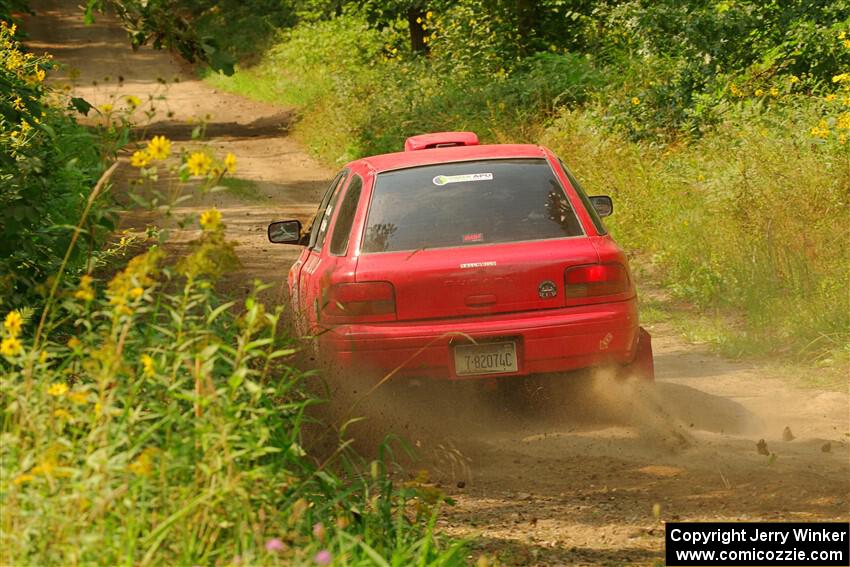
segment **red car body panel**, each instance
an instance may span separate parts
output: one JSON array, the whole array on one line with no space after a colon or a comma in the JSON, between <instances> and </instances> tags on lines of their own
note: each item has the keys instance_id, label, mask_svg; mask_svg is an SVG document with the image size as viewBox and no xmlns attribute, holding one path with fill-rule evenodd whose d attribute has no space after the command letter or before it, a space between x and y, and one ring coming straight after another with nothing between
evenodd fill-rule
<instances>
[{"instance_id":1,"label":"red car body panel","mask_svg":"<svg viewBox=\"0 0 850 567\"><path fill-rule=\"evenodd\" d=\"M516 350L516 371L500 373L497 377L566 371L606 364L635 369L649 379L653 377L650 336L639 327L635 292L624 253L608 234L601 234L556 157L548 149L531 145L471 145L451 147L432 147L444 140L473 143L468 133L450 133L468 136L424 135L411 140L409 151L365 158L346 165L347 174L336 203L341 202L356 175L363 181L345 255L330 254L328 237L313 249L305 248L291 269L288 280L293 310L298 314L297 331L315 336L316 349L324 363L344 370L389 372L440 379L489 378L493 375L461 376L455 367L454 347L465 343L512 342ZM585 235L563 238L360 254L375 178L382 172L434 164L502 158L534 158L547 160L579 221ZM327 308L340 284L377 282L378 289L392 289L394 310L367 322L338 322ZM570 267L616 265L623 265L628 282L614 294L597 297L566 297L565 273ZM556 282L558 293L546 297L538 290L542 282ZM328 215L328 233L332 234L339 214L339 206Z\"/></svg>"},{"instance_id":2,"label":"red car body panel","mask_svg":"<svg viewBox=\"0 0 850 567\"><path fill-rule=\"evenodd\" d=\"M566 371L607 364L627 364L635 358L637 339L637 314L634 302L626 302L558 309L521 315L507 314L472 318L461 322L452 319L422 322L340 326L321 336L322 354L340 370L392 371L398 369L400 375L447 379L469 379L457 375L451 350L455 344L468 342L467 336L481 342L506 339L517 342L518 371L499 376L523 375Z\"/></svg>"}]
</instances>

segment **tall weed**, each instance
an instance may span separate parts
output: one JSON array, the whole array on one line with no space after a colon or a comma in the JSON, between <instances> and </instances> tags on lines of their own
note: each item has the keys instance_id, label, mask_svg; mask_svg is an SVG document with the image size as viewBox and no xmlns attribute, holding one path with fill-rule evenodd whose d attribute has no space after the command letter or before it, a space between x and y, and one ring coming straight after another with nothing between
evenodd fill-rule
<instances>
[{"instance_id":1,"label":"tall weed","mask_svg":"<svg viewBox=\"0 0 850 567\"><path fill-rule=\"evenodd\" d=\"M73 287L64 287L41 327L30 310L9 312L4 319L0 373L0 556L8 564L268 565L301 564L461 563L462 548L434 537L433 524L443 496L414 486L394 487L381 461L364 466L343 447L328 459L310 454L300 438L307 407L318 402L304 392L301 373L289 364L295 349L291 338L281 333L281 309L269 310L252 294L242 302L223 302L213 292L213 277L234 258L218 215L206 215L204 227L191 255L167 265L164 251L156 246L133 259L105 283L86 275Z\"/></svg>"}]
</instances>

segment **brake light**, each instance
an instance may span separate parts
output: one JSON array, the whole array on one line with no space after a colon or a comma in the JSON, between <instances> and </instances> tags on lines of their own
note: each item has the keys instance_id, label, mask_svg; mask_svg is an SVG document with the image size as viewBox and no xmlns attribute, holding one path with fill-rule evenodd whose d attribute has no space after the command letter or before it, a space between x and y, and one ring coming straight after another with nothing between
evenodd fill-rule
<instances>
[{"instance_id":1,"label":"brake light","mask_svg":"<svg viewBox=\"0 0 850 567\"><path fill-rule=\"evenodd\" d=\"M616 263L573 267L568 269L565 274L565 293L568 301L584 298L615 295L625 293L629 290L629 279L627 271L623 265Z\"/></svg>"},{"instance_id":2,"label":"brake light","mask_svg":"<svg viewBox=\"0 0 850 567\"><path fill-rule=\"evenodd\" d=\"M364 282L362 283L346 283L333 285L326 291L324 305L322 311L322 321L328 323L373 322L396 320L396 309L393 285L388 282Z\"/></svg>"}]
</instances>

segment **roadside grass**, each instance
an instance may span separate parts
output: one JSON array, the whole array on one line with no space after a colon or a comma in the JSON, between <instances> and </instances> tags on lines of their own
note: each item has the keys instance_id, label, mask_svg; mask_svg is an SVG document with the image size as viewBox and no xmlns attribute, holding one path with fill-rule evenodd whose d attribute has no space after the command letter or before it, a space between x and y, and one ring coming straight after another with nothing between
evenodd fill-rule
<instances>
[{"instance_id":1,"label":"roadside grass","mask_svg":"<svg viewBox=\"0 0 850 567\"><path fill-rule=\"evenodd\" d=\"M632 140L609 121L613 107L625 98L623 115L635 122L649 119L641 99L610 90L626 84L602 81L603 71L568 55L543 54L504 74L465 61L457 62L435 48L429 59L388 55L385 37L354 15L323 22L304 24L284 33L259 63L229 77L210 77L216 87L300 107L300 118L294 134L318 157L331 165L374 153L400 150L406 136L427 131L471 129L486 142L529 142L546 144L565 160L590 194L612 194L616 210L608 225L624 248L637 253L673 297L693 304L696 318L701 311L733 313L740 325L717 324L700 334L726 354L776 356L842 369L850 362L850 263L846 227L850 225L850 145L846 143L839 100L848 87L835 81L836 96L825 98L795 91L798 82L778 76L770 94L736 96L713 107L716 123L698 138L663 143ZM590 96L594 89L605 93L605 100ZM835 135L824 124L833 124Z\"/></svg>"},{"instance_id":2,"label":"roadside grass","mask_svg":"<svg viewBox=\"0 0 850 567\"><path fill-rule=\"evenodd\" d=\"M364 463L342 444L330 458L310 454L300 443L306 408L318 402L301 388L301 373L288 363L295 350L292 339L280 333L281 310L268 310L255 298L262 285L239 305L216 298L211 283L234 253L223 239L223 225L207 225L192 254L167 266L162 249L156 247L134 258L107 283L86 277L59 289L52 308L41 320L30 310L10 312L5 318L0 400L2 407L0 547L4 564L95 564L184 565L218 563L226 565L351 564L462 564L464 545L434 537L434 520L444 500L438 491L413 484L393 486L383 461Z\"/></svg>"},{"instance_id":3,"label":"roadside grass","mask_svg":"<svg viewBox=\"0 0 850 567\"><path fill-rule=\"evenodd\" d=\"M226 192L233 196L242 200L251 201L260 201L265 199L258 187L256 182L247 179L231 177L227 177L220 181L220 185L226 187Z\"/></svg>"},{"instance_id":4,"label":"roadside grass","mask_svg":"<svg viewBox=\"0 0 850 567\"><path fill-rule=\"evenodd\" d=\"M737 310L697 310L693 304L672 298L669 293L654 293L659 289L656 284L644 280L638 282L639 296L639 309L641 325L648 327L652 334L657 329L664 329L665 334L673 332L691 344L708 346L715 352L727 358L755 362L769 375L787 380L801 387L840 392L847 392L847 365L836 359L815 360L806 365L788 364L784 357L778 357L765 350L765 346L760 337L750 338L747 334L745 322Z\"/></svg>"},{"instance_id":5,"label":"roadside grass","mask_svg":"<svg viewBox=\"0 0 850 567\"><path fill-rule=\"evenodd\" d=\"M207 73L206 79L212 86L241 94L252 99L267 102L271 102L284 105L293 105L298 104L297 99L290 99L282 98L280 94L287 90L281 86L279 77L261 77L260 73L252 68L245 68L231 76L217 73Z\"/></svg>"},{"instance_id":6,"label":"roadside grass","mask_svg":"<svg viewBox=\"0 0 850 567\"><path fill-rule=\"evenodd\" d=\"M846 267L850 262L845 232L850 220L846 206L850 184L850 161L845 148L824 146L806 139L807 115L780 110L720 125L717 131L687 146L655 148L630 144L605 133L579 112L566 112L551 124L542 139L570 164L589 192L612 194L616 209L610 223L613 234L627 250L638 251L652 266L653 277L677 299L692 303L694 314L717 312L737 315L738 325L719 324L706 336L726 354L778 355L836 366L847 364L850 315L846 290L850 282ZM783 125L777 130L772 121Z\"/></svg>"}]
</instances>

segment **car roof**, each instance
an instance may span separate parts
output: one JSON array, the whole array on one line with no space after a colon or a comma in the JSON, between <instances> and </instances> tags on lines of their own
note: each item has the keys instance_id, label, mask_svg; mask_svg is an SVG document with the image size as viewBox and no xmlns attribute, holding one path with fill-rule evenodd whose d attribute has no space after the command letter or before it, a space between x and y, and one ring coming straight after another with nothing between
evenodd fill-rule
<instances>
[{"instance_id":1,"label":"car roof","mask_svg":"<svg viewBox=\"0 0 850 567\"><path fill-rule=\"evenodd\" d=\"M546 158L546 153L541 146L529 144L493 144L487 145L457 146L398 152L378 155L363 158L350 163L349 167L361 164L378 173L393 170L426 165L484 159L527 158Z\"/></svg>"}]
</instances>

